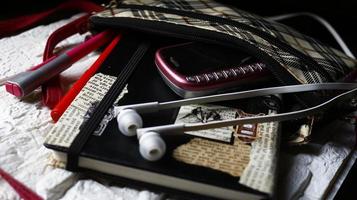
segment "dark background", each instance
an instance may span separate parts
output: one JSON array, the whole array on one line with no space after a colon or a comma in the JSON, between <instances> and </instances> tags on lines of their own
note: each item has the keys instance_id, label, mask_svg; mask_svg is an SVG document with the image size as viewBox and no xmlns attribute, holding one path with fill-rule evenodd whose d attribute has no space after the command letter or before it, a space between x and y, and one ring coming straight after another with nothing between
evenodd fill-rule
<instances>
[{"instance_id":1,"label":"dark background","mask_svg":"<svg viewBox=\"0 0 357 200\"><path fill-rule=\"evenodd\" d=\"M339 0L340 1L306 0L272 0L268 1L256 0L218 0L221 2L233 5L241 9L245 10L264 16L270 16L294 12L311 12L321 16L331 23L340 34L355 55L357 55L357 30L356 26L357 16L356 10L357 6L357 1ZM43 11L57 5L64 1L58 0L45 1L43 0L13 0L9 1L2 1L0 8L0 20L10 19L17 16L30 14L34 12ZM301 31L333 46L338 47L327 31L314 21L309 18L302 17L291 20L286 20L285 23L289 24ZM353 189L357 178L357 165L355 164L335 199L350 199L355 194L357 194L357 190ZM55 17L49 18L41 23L45 24L68 16L75 13L70 12L68 13L62 13ZM100 3L107 3L108 1L95 0L94 2Z\"/></svg>"}]
</instances>

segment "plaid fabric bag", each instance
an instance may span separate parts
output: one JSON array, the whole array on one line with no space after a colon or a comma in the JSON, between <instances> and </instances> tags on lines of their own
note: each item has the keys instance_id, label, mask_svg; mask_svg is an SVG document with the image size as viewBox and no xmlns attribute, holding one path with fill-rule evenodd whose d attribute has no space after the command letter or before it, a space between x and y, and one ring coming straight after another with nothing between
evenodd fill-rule
<instances>
[{"instance_id":1,"label":"plaid fabric bag","mask_svg":"<svg viewBox=\"0 0 357 200\"><path fill-rule=\"evenodd\" d=\"M357 64L357 61L349 57L340 51L326 45L283 24L265 19L257 15L234 8L209 0L124 0L124 1L113 3L111 8L96 14L90 19L93 26L97 28L105 28L105 27L130 29L197 41L212 42L232 46L253 56L266 63L269 68L282 85L317 83L328 82L336 82L355 68ZM311 94L302 96L302 102L307 105L312 105L322 101L327 97L320 94L314 93L313 95L320 98L311 100Z\"/></svg>"}]
</instances>

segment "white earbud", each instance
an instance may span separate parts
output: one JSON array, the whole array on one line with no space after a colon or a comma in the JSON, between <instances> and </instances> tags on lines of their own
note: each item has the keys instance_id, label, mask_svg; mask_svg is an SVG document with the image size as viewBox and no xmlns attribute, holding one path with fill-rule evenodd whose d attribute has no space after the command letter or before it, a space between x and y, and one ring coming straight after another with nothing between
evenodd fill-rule
<instances>
[{"instance_id":1,"label":"white earbud","mask_svg":"<svg viewBox=\"0 0 357 200\"><path fill-rule=\"evenodd\" d=\"M142 157L149 161L156 161L162 158L166 151L166 145L164 141L160 136L158 133L154 132L151 131L144 134L139 138L139 150Z\"/></svg>"},{"instance_id":2,"label":"white earbud","mask_svg":"<svg viewBox=\"0 0 357 200\"><path fill-rule=\"evenodd\" d=\"M124 109L120 111L117 117L117 120L119 129L124 135L129 136L134 136L136 135L136 131L138 128L142 128L143 124L142 118L141 117L135 110L131 109Z\"/></svg>"}]
</instances>

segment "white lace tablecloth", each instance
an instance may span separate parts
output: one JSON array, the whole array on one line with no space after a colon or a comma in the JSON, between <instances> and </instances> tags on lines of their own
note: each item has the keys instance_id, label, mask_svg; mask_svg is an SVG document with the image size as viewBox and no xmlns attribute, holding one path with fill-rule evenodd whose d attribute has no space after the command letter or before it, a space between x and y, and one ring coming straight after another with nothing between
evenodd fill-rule
<instances>
[{"instance_id":1,"label":"white lace tablecloth","mask_svg":"<svg viewBox=\"0 0 357 200\"><path fill-rule=\"evenodd\" d=\"M159 195L146 191L139 191L128 188L123 188L111 186L92 180L84 179L74 173L48 166L48 159L51 152L43 146L44 137L53 125L50 115L50 110L41 103L40 92L36 92L25 99L21 100L5 92L4 87L0 87L0 167L9 173L46 199L137 199L158 199ZM282 156L290 165L282 172L289 182L278 190L282 199L318 199L322 198L331 180L352 148L351 141L334 137L338 143L332 141L317 145L313 145L317 153L313 154L300 154L293 156L286 154ZM45 26L41 26L12 37L0 39L0 79L23 71L41 62L45 43L50 33L71 20L67 19ZM83 71L91 65L97 57L94 52L73 65L70 69L62 73L62 83L68 84L79 77ZM21 199L16 193L5 181L0 178L0 199ZM84 37L77 35L61 43L60 47L81 42ZM347 134L349 138L354 141L353 134ZM349 129L344 124L344 128Z\"/></svg>"}]
</instances>

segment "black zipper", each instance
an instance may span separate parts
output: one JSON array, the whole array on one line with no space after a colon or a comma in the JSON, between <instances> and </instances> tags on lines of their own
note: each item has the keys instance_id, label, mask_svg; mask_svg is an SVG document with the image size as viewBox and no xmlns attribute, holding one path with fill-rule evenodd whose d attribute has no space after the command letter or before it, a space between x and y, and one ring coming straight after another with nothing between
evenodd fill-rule
<instances>
[{"instance_id":1,"label":"black zipper","mask_svg":"<svg viewBox=\"0 0 357 200\"><path fill-rule=\"evenodd\" d=\"M304 64L313 69L319 73L324 75L324 76L328 81L332 81L333 79L316 61L285 43L276 38L268 33L251 26L226 18L198 13L187 11L160 7L156 7L144 5L140 5L120 4L119 7L121 9L129 9L146 10L164 13L171 14L179 15L206 21L218 23L220 24L234 26L238 28L246 30L253 33L262 38L270 43L291 54L295 56L301 60Z\"/></svg>"},{"instance_id":2,"label":"black zipper","mask_svg":"<svg viewBox=\"0 0 357 200\"><path fill-rule=\"evenodd\" d=\"M222 33L209 31L193 27L188 27L180 28L184 25L177 25L165 23L161 23L149 21L145 21L140 19L132 18L110 18L92 17L91 21L95 24L95 28L100 29L105 29L105 27L118 28L123 28L134 29L137 31L142 31L146 33L151 33L177 38L203 42L222 45L232 47L247 53L255 56L259 60L264 61L267 66L277 80L281 83L285 85L292 84L301 84L289 73L275 60L265 52L255 47L248 42L232 36Z\"/></svg>"}]
</instances>

